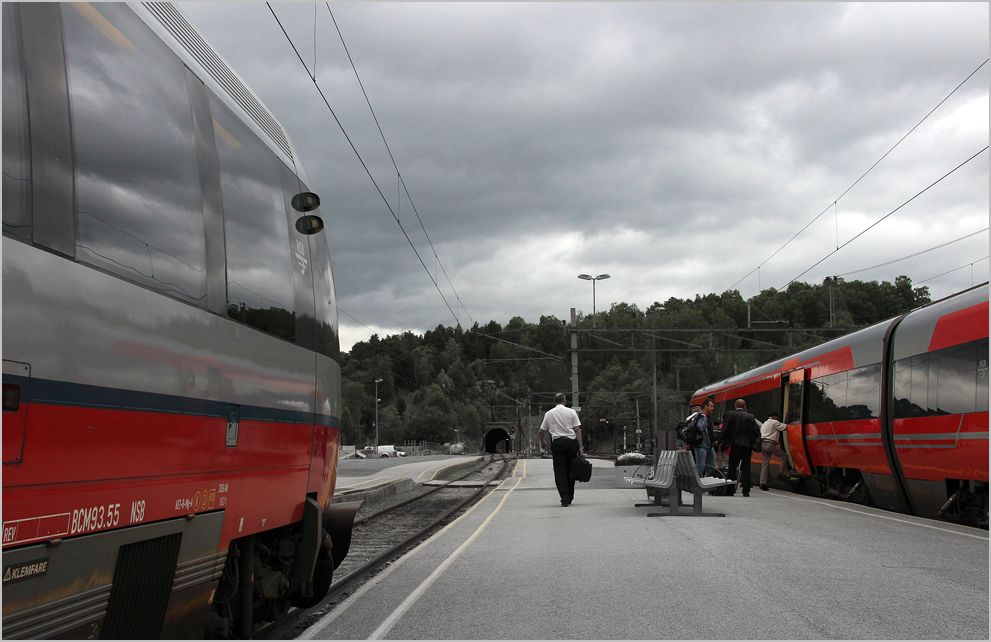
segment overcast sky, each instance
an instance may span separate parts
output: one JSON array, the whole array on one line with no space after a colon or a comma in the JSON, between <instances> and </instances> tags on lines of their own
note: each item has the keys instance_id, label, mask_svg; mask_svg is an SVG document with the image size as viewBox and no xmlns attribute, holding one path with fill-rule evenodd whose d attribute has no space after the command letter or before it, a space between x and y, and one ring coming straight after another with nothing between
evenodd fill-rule
<instances>
[{"instance_id":1,"label":"overcast sky","mask_svg":"<svg viewBox=\"0 0 991 642\"><path fill-rule=\"evenodd\" d=\"M440 263L406 199L325 4L298 2L272 4L294 42L321 88L463 326L519 316L535 323L543 313L567 319L570 307L592 312L592 286L577 273L612 275L596 285L596 309L621 300L639 305L735 288L745 297L789 281L989 145L989 68L986 64L849 191L856 181L989 56L988 3L711 3L332 3L331 8ZM341 313L342 350L371 336L457 323L264 3L179 4L193 22L284 125L322 202ZM989 154L985 151L800 278L816 284L829 275L884 281L906 273L916 282L965 266L925 283L937 298L988 279L988 231L890 266L850 273L975 233L989 225ZM768 262L768 257L824 209L829 210Z\"/></svg>"}]
</instances>

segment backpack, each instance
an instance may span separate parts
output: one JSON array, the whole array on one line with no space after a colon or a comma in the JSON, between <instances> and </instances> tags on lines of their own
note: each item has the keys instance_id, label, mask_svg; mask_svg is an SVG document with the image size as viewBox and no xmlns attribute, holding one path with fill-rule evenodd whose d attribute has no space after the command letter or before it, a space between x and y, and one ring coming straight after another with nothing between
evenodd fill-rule
<instances>
[{"instance_id":1,"label":"backpack","mask_svg":"<svg viewBox=\"0 0 991 642\"><path fill-rule=\"evenodd\" d=\"M702 442L702 437L699 433L695 421L695 414L687 419L681 421L677 424L676 431L678 438L686 444L690 446L694 447Z\"/></svg>"}]
</instances>

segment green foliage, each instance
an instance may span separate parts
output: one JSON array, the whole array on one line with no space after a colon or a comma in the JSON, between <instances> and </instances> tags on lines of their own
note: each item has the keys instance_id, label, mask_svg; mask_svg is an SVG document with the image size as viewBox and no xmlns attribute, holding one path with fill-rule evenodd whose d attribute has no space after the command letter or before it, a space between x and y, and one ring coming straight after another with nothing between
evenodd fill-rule
<instances>
[{"instance_id":1,"label":"green foliage","mask_svg":"<svg viewBox=\"0 0 991 642\"><path fill-rule=\"evenodd\" d=\"M659 428L669 428L683 414L688 395L700 387L931 302L927 288L913 288L909 277L900 276L893 282L825 280L821 284L791 283L785 291L765 290L750 299L748 331L748 302L736 291L655 302L644 310L633 304L616 303L593 318L579 314L578 328L599 331L580 334L581 417L596 449L620 448L625 424L629 447L636 443L637 402L644 440L648 438L653 384L656 371ZM479 443L490 420L516 420L513 399L519 400L523 415L528 407L538 416L552 405L548 391L570 392L570 342L567 324L555 316L543 315L535 324L515 315L503 326L493 321L467 329L438 326L420 336L409 332L357 343L341 357L343 383L342 438L346 443L370 443L374 440L375 378L384 379L379 385L379 443L401 443L405 440L453 441L455 428L465 443ZM603 330L654 329L652 333L603 332Z\"/></svg>"}]
</instances>

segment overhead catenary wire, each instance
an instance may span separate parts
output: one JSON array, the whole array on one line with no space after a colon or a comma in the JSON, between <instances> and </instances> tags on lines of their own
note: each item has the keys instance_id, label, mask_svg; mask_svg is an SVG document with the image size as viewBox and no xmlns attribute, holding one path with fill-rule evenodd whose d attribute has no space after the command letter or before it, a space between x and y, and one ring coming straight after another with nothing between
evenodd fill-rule
<instances>
[{"instance_id":1,"label":"overhead catenary wire","mask_svg":"<svg viewBox=\"0 0 991 642\"><path fill-rule=\"evenodd\" d=\"M964 264L960 266L947 271L927 278L916 282L916 285L930 281L967 267L969 266L971 267L975 264L983 260L988 260L990 255L985 255L985 256L969 263Z\"/></svg>"},{"instance_id":2,"label":"overhead catenary wire","mask_svg":"<svg viewBox=\"0 0 991 642\"><path fill-rule=\"evenodd\" d=\"M376 334L376 331L343 309L338 305L337 310L357 323L370 331L374 334Z\"/></svg>"},{"instance_id":3,"label":"overhead catenary wire","mask_svg":"<svg viewBox=\"0 0 991 642\"><path fill-rule=\"evenodd\" d=\"M480 332L476 330L472 330L471 332L480 336L481 336L511 345L523 348L552 358L556 360L561 360L561 356L554 355L522 344L509 341L504 339Z\"/></svg>"},{"instance_id":4,"label":"overhead catenary wire","mask_svg":"<svg viewBox=\"0 0 991 642\"><path fill-rule=\"evenodd\" d=\"M986 59L967 76L886 152L865 171L856 180L828 205L797 232L756 267L739 279L725 291L734 289L740 283L771 260L775 256L832 208L836 208L838 201L848 193L865 177L926 120L990 60ZM837 229L837 249L839 249L838 238L838 226Z\"/></svg>"},{"instance_id":5,"label":"overhead catenary wire","mask_svg":"<svg viewBox=\"0 0 991 642\"><path fill-rule=\"evenodd\" d=\"M324 2L333 23L368 107L390 158L395 169L398 180L407 197L436 260L449 284L453 293L467 316L474 324L474 320L461 299L439 256L409 191L394 155L385 135L382 127L358 72L356 66L345 41L342 32L330 7L328 2Z\"/></svg>"},{"instance_id":6,"label":"overhead catenary wire","mask_svg":"<svg viewBox=\"0 0 991 642\"><path fill-rule=\"evenodd\" d=\"M989 149L987 145L979 151L927 186L897 207L874 222L834 250L830 252L818 261L790 280L777 290L783 290L789 285L797 280L851 243L871 229L897 212L946 178Z\"/></svg>"},{"instance_id":7,"label":"overhead catenary wire","mask_svg":"<svg viewBox=\"0 0 991 642\"><path fill-rule=\"evenodd\" d=\"M458 316L441 290L438 283L430 271L392 207L351 138L344 127L316 80L310 73L304 60L269 2L266 4L310 79L335 121L372 183L389 212L393 217L424 270L438 292L457 323L461 323Z\"/></svg>"},{"instance_id":8,"label":"overhead catenary wire","mask_svg":"<svg viewBox=\"0 0 991 642\"><path fill-rule=\"evenodd\" d=\"M985 227L981 229L960 237L928 248L911 254L894 259L868 267L858 269L835 275L838 277L842 277L883 267L908 259L917 257L921 255L950 245L988 231L990 227Z\"/></svg>"},{"instance_id":9,"label":"overhead catenary wire","mask_svg":"<svg viewBox=\"0 0 991 642\"><path fill-rule=\"evenodd\" d=\"M329 3L325 3L326 7L334 25L371 114L394 167L398 179L434 255L436 261L450 286L455 297L468 318L474 324L474 320L457 291L443 263L440 259L435 247L428 233L399 167L380 122L371 103L366 90L361 79L335 16L330 8ZM528 346L498 338L475 330L469 331L484 337L545 354ZM437 288L437 280L434 276L432 280ZM561 358L553 355L546 355L555 359Z\"/></svg>"}]
</instances>

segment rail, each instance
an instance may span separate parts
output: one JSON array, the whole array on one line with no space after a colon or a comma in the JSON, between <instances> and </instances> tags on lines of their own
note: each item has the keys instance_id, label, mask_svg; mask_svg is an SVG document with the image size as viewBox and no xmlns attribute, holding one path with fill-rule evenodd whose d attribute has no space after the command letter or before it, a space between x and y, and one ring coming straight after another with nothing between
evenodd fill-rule
<instances>
[{"instance_id":1,"label":"rail","mask_svg":"<svg viewBox=\"0 0 991 642\"><path fill-rule=\"evenodd\" d=\"M318 604L305 609L293 607L284 618L267 624L256 630L254 637L262 639L293 639L298 628L304 628L324 613L328 604L336 603L344 591L352 587L360 579L368 575L412 546L481 496L489 487L488 480L476 487L467 487L474 491L461 501L453 500L448 503L441 501L442 510L424 526L403 534L400 541L375 554L371 558L332 583L325 598ZM468 471L463 475L415 496L355 520L355 526L371 523L387 515L394 515L406 508L423 504L424 498L452 489L465 489L466 487L453 485L479 472L498 460L502 465L492 479L498 479L504 475L510 460L500 452L482 459L482 465ZM352 552L360 543L352 541Z\"/></svg>"}]
</instances>

